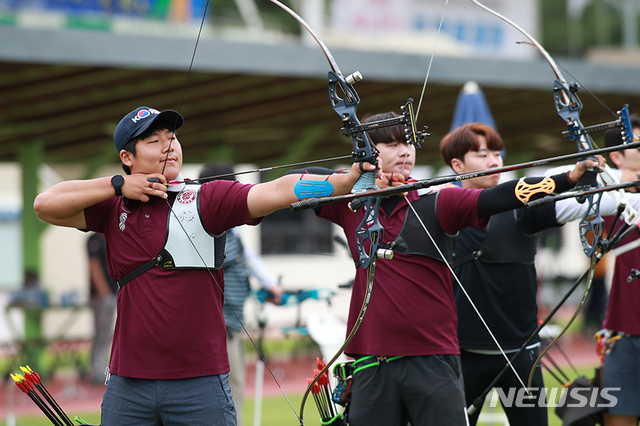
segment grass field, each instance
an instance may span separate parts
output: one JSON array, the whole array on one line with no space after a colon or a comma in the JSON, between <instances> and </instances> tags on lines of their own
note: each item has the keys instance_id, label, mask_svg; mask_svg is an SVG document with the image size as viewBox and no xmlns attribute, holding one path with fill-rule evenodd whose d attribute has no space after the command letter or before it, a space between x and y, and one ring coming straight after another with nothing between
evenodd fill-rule
<instances>
[{"instance_id":1,"label":"grass field","mask_svg":"<svg viewBox=\"0 0 640 426\"><path fill-rule=\"evenodd\" d=\"M288 425L295 426L299 424L297 416L300 408L301 394L288 395L294 410L282 395L264 398L262 405L261 426L279 426ZM317 353L317 347L307 338L298 338L296 339L286 339L274 342L265 342L266 353L273 354L282 353L313 354ZM47 426L51 424L44 415L38 415L16 418L15 426ZM305 426L320 426L318 413L313 401L310 397L305 407L304 416ZM243 411L244 419L244 426L254 426L254 400L247 397ZM79 355L70 360L57 360L49 361L59 368L68 364L68 368L75 369L86 360L79 360ZM68 412L71 417L77 415L91 424L98 424L100 420L99 412L89 413L82 413ZM549 426L561 426L561 420L554 414L554 407L549 407ZM558 381L545 372L545 385L550 388L560 388ZM499 417L502 412L500 407L491 410L486 403L483 412ZM0 360L0 370L12 371L13 363ZM593 367L579 368L579 373L591 378L593 374ZM505 423L495 422L479 422L478 426L501 426ZM247 347L248 357L253 355L253 348ZM567 373L571 378L575 378L575 374L568 368ZM6 419L0 419L0 426L7 426ZM88 359L88 353L82 356Z\"/></svg>"},{"instance_id":2,"label":"grass field","mask_svg":"<svg viewBox=\"0 0 640 426\"><path fill-rule=\"evenodd\" d=\"M264 398L262 406L261 426L272 426L295 425L299 424L297 416L283 396ZM313 400L309 399L305 408L304 414L305 426L320 426L318 414ZM51 424L44 415L39 416L30 416L16 419L16 426L46 426ZM252 426L254 422L254 402L253 398L247 398L244 411L245 426ZM68 413L72 415L78 415L93 425L99 423L99 413ZM562 422L555 414L550 406L549 411L549 426L561 426ZM288 396L297 414L298 412L302 394ZM551 388L560 386L557 381L545 373L545 384ZM503 411L499 408L489 409L486 403L483 412L498 415ZM590 378L593 373L593 368L583 368L578 371ZM478 426L497 426L504 424L497 422L481 422ZM7 426L6 420L2 419L0 426Z\"/></svg>"}]
</instances>

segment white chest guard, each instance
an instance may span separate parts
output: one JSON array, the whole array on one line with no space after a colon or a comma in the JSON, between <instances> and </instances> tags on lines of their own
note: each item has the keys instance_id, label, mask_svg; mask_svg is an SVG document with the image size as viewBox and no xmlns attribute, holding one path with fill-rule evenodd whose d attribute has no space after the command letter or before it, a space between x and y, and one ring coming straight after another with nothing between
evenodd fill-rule
<instances>
[{"instance_id":1,"label":"white chest guard","mask_svg":"<svg viewBox=\"0 0 640 426\"><path fill-rule=\"evenodd\" d=\"M202 224L199 209L199 192L202 185L196 184L188 184L178 194L169 213L167 228L167 238L163 249L160 254L163 258L159 265L165 269L174 268L207 268L217 270L223 266L225 253L226 231L220 235L209 234Z\"/></svg>"},{"instance_id":2,"label":"white chest guard","mask_svg":"<svg viewBox=\"0 0 640 426\"><path fill-rule=\"evenodd\" d=\"M130 281L155 266L159 266L165 269L208 269L219 270L224 264L226 240L226 231L219 235L213 235L207 232L202 223L199 210L199 198L200 184L190 184L184 186L177 196L169 213L167 225L167 237L163 248L158 255L118 281L119 289Z\"/></svg>"}]
</instances>

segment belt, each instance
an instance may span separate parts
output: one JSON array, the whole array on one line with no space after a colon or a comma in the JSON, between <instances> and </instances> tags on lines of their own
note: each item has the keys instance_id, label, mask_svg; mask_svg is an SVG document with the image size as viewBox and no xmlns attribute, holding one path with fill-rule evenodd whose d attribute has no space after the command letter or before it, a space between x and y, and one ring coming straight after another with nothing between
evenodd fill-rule
<instances>
[{"instance_id":1,"label":"belt","mask_svg":"<svg viewBox=\"0 0 640 426\"><path fill-rule=\"evenodd\" d=\"M368 355L360 358L353 363L353 374L354 376L357 372L370 367L380 365L381 362L391 362L404 357L405 356L393 356L393 357ZM357 366L361 363L364 363L364 365ZM366 361L371 361L367 364Z\"/></svg>"}]
</instances>

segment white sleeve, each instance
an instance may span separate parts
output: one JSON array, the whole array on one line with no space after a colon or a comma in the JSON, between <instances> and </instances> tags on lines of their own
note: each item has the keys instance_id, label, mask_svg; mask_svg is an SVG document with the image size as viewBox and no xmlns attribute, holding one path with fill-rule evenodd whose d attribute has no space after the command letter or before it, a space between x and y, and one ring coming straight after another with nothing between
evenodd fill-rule
<instances>
[{"instance_id":1,"label":"white sleeve","mask_svg":"<svg viewBox=\"0 0 640 426\"><path fill-rule=\"evenodd\" d=\"M588 206L587 202L580 204L574 197L556 202L555 208L557 221L562 224L572 221L582 219L587 211ZM608 216L615 215L617 211L619 197L617 193L609 192L604 192L600 204L600 212L601 216ZM625 193L627 200L631 206L640 211L640 194L629 193ZM575 166L571 165L552 168L546 171L545 176L553 175L571 170ZM616 169L610 169L611 173L616 179L620 179L621 172ZM599 184L603 184L601 180Z\"/></svg>"},{"instance_id":2,"label":"white sleeve","mask_svg":"<svg viewBox=\"0 0 640 426\"><path fill-rule=\"evenodd\" d=\"M245 263L250 276L255 277L266 290L274 287L278 284L278 280L268 269L261 258L253 251L245 247L244 250Z\"/></svg>"},{"instance_id":3,"label":"white sleeve","mask_svg":"<svg viewBox=\"0 0 640 426\"><path fill-rule=\"evenodd\" d=\"M587 201L581 204L574 198L570 198L563 200L557 201L555 207L557 221L562 224L583 218L587 210L588 206ZM600 212L601 216L608 216L615 215L618 207L618 200L611 194L607 192L602 195L602 198L600 204ZM635 194L627 193L627 200L636 210L640 210L640 194Z\"/></svg>"},{"instance_id":4,"label":"white sleeve","mask_svg":"<svg viewBox=\"0 0 640 426\"><path fill-rule=\"evenodd\" d=\"M557 222L563 224L570 221L581 219L587 211L588 206L587 202L581 204L574 198L570 198L561 201L557 201L555 208ZM600 212L601 216L611 216L616 214L620 197L617 192L612 191L603 193L600 205ZM640 211L640 193L630 193L626 192L625 194L627 201L635 210Z\"/></svg>"}]
</instances>

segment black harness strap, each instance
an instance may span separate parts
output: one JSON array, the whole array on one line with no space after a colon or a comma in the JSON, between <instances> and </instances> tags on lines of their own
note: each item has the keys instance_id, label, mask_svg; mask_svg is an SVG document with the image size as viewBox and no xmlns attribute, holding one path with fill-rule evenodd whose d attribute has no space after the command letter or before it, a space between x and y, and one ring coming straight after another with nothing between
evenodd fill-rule
<instances>
[{"instance_id":1,"label":"black harness strap","mask_svg":"<svg viewBox=\"0 0 640 426\"><path fill-rule=\"evenodd\" d=\"M147 262L130 273L126 275L121 279L117 283L119 291L126 284L144 273L150 269L155 266L159 266L163 259L161 255L158 255Z\"/></svg>"},{"instance_id":2,"label":"black harness strap","mask_svg":"<svg viewBox=\"0 0 640 426\"><path fill-rule=\"evenodd\" d=\"M451 267L455 269L457 267L467 262L478 259L482 256L483 252L480 250L476 251L474 251L456 259L455 252L454 255L454 261L451 263Z\"/></svg>"}]
</instances>

